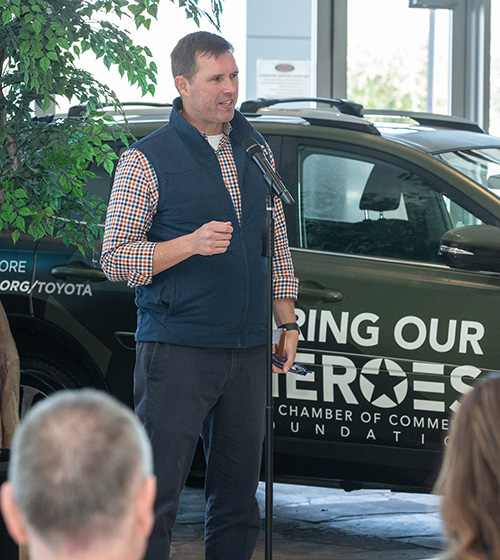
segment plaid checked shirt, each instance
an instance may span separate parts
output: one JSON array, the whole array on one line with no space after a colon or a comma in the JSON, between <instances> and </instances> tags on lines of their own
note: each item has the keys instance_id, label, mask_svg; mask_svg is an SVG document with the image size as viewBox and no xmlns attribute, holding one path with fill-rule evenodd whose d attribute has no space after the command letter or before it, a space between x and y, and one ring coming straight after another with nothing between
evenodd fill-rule
<instances>
[{"instance_id":1,"label":"plaid checked shirt","mask_svg":"<svg viewBox=\"0 0 500 560\"><path fill-rule=\"evenodd\" d=\"M157 243L147 241L147 233L151 226L158 202L158 181L154 170L145 156L138 150L133 148L126 151L122 156L116 170L115 179L108 207L101 262L102 267L109 279L113 281L125 281L131 287L152 283L152 272L153 252ZM273 260L273 299L291 298L297 300L298 281L295 277L288 244L285 220L282 205L280 199L275 199L275 254ZM216 152L220 165L224 181L230 194L240 222L241 222L241 198L236 168L234 162L231 144L229 140L230 125L228 124Z\"/></svg>"}]
</instances>

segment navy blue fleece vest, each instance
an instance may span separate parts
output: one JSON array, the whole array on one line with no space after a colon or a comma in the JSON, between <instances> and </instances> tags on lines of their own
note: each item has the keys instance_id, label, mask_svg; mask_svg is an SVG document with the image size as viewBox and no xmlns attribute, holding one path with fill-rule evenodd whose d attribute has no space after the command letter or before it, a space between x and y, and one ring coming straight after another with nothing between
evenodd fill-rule
<instances>
[{"instance_id":1,"label":"navy blue fleece vest","mask_svg":"<svg viewBox=\"0 0 500 560\"><path fill-rule=\"evenodd\" d=\"M204 224L213 220L232 223L234 230L229 248L224 254L209 256L196 255L154 276L152 284L136 288L136 303L138 307L138 325L136 335L137 341L156 341L182 345L204 347L235 348L255 346L266 343L267 284L266 279L267 259L262 256L262 232L265 227L267 186L258 168L246 155L242 142L251 135L263 143L262 138L241 114L235 112L230 138L237 168L242 201L242 221L240 225L229 193L223 179L217 156L208 142L173 108L168 124L149 136L134 144L148 159L155 170L159 184L159 203L147 238L152 241L169 240L192 232Z\"/></svg>"}]
</instances>

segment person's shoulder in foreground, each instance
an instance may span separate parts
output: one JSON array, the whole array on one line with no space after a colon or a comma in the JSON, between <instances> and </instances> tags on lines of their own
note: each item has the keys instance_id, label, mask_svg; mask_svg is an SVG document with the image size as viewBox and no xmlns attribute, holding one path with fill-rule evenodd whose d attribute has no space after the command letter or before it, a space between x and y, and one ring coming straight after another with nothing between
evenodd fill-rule
<instances>
[{"instance_id":1,"label":"person's shoulder in foreground","mask_svg":"<svg viewBox=\"0 0 500 560\"><path fill-rule=\"evenodd\" d=\"M46 399L29 411L16 431L12 445L8 479L1 487L0 504L7 528L15 541L28 547L31 560L101 560L141 560L153 522L153 506L157 483L152 472L152 457L150 445L144 429L131 410L106 393L90 389L61 391Z\"/></svg>"}]
</instances>

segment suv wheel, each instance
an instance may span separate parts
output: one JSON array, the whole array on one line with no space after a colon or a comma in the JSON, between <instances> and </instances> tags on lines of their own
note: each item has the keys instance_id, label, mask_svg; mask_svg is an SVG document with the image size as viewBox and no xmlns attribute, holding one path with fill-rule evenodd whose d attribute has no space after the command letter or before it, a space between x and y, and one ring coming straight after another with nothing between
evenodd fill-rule
<instances>
[{"instance_id":1,"label":"suv wheel","mask_svg":"<svg viewBox=\"0 0 500 560\"><path fill-rule=\"evenodd\" d=\"M21 419L34 404L55 392L61 390L82 387L76 382L64 371L57 365L36 357L28 356L21 356L20 408L19 412Z\"/></svg>"}]
</instances>

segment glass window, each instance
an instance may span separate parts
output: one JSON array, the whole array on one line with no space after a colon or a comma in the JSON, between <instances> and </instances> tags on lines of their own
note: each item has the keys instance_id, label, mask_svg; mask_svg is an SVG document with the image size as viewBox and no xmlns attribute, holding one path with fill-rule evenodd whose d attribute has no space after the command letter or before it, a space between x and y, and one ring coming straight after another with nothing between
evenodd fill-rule
<instances>
[{"instance_id":1,"label":"glass window","mask_svg":"<svg viewBox=\"0 0 500 560\"><path fill-rule=\"evenodd\" d=\"M480 148L476 149L462 150L437 154L436 157L442 160L466 176L482 185L498 196L500 196L500 148Z\"/></svg>"},{"instance_id":2,"label":"glass window","mask_svg":"<svg viewBox=\"0 0 500 560\"><path fill-rule=\"evenodd\" d=\"M471 225L481 225L485 223L458 204L443 194L443 200L450 218L452 227L453 229Z\"/></svg>"},{"instance_id":3,"label":"glass window","mask_svg":"<svg viewBox=\"0 0 500 560\"><path fill-rule=\"evenodd\" d=\"M490 122L489 133L493 135L500 136L500 35L496 32L500 25L500 3L497 1L491 1L491 32L490 63Z\"/></svg>"},{"instance_id":4,"label":"glass window","mask_svg":"<svg viewBox=\"0 0 500 560\"><path fill-rule=\"evenodd\" d=\"M435 112L448 114L448 84L450 57L450 10L411 9L406 2L399 0L348 0L348 15L347 96L361 103L368 108Z\"/></svg>"},{"instance_id":5,"label":"glass window","mask_svg":"<svg viewBox=\"0 0 500 560\"><path fill-rule=\"evenodd\" d=\"M382 161L347 152L306 146L299 148L299 198L300 246L307 249L439 263L438 249L441 237L449 229L482 222L424 178L401 167Z\"/></svg>"}]
</instances>

